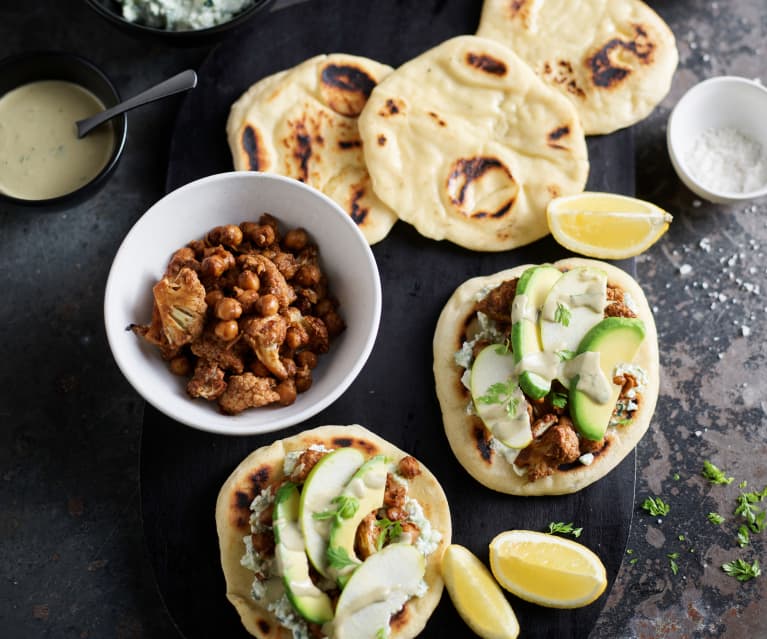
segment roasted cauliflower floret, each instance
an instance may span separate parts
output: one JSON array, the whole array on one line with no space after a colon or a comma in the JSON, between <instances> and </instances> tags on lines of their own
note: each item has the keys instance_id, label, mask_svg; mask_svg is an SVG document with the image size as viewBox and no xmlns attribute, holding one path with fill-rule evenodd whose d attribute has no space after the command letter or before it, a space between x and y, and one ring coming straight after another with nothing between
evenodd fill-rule
<instances>
[{"instance_id":1,"label":"roasted cauliflower floret","mask_svg":"<svg viewBox=\"0 0 767 639\"><path fill-rule=\"evenodd\" d=\"M219 398L219 405L222 411L227 414L236 414L248 408L264 406L278 401L280 397L275 390L275 382L272 378L258 377L251 373L247 372L241 375L234 375L230 377L226 390Z\"/></svg>"}]
</instances>

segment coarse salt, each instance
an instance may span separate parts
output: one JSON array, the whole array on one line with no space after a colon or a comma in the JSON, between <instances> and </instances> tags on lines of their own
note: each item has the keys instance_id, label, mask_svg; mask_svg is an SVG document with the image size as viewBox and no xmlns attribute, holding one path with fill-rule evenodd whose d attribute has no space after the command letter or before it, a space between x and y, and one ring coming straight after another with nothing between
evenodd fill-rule
<instances>
[{"instance_id":1,"label":"coarse salt","mask_svg":"<svg viewBox=\"0 0 767 639\"><path fill-rule=\"evenodd\" d=\"M767 159L760 144L734 128L712 128L704 131L696 138L685 157L685 161L693 177L702 184L715 191L735 193L743 193L755 190L767 184Z\"/></svg>"}]
</instances>

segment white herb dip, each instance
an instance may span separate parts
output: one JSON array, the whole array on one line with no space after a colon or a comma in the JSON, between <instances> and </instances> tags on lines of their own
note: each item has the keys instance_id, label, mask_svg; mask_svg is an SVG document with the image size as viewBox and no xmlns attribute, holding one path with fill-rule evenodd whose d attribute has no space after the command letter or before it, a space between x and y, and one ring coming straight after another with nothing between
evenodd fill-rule
<instances>
[{"instance_id":1,"label":"white herb dip","mask_svg":"<svg viewBox=\"0 0 767 639\"><path fill-rule=\"evenodd\" d=\"M20 86L0 97L0 192L19 199L40 200L61 196L76 190L94 178L106 166L114 147L115 136L111 122L103 125L82 139L77 138L75 122L103 110L104 104L89 91L74 83L56 80L43 80Z\"/></svg>"}]
</instances>

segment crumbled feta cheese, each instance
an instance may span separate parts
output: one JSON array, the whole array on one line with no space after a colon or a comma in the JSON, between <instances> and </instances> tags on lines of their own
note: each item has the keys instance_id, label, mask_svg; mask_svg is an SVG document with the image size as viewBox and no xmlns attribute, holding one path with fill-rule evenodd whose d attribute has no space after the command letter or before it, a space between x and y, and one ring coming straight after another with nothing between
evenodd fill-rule
<instances>
[{"instance_id":1,"label":"crumbled feta cheese","mask_svg":"<svg viewBox=\"0 0 767 639\"><path fill-rule=\"evenodd\" d=\"M274 493L271 485L266 488L254 498L250 505L251 516L250 517L250 523L252 532L259 532L265 530L267 527L259 523L260 515L274 502Z\"/></svg>"},{"instance_id":2,"label":"crumbled feta cheese","mask_svg":"<svg viewBox=\"0 0 767 639\"><path fill-rule=\"evenodd\" d=\"M587 466L591 464L593 462L594 458L594 457L593 453L587 453L582 455L578 458L580 463Z\"/></svg>"},{"instance_id":3,"label":"crumbled feta cheese","mask_svg":"<svg viewBox=\"0 0 767 639\"><path fill-rule=\"evenodd\" d=\"M422 555L427 556L436 550L442 538L441 533L433 528L430 522L425 516L422 507L418 501L406 496L404 507L405 512L408 514L408 519L414 523L419 528L420 532L419 536L414 545L415 547Z\"/></svg>"},{"instance_id":4,"label":"crumbled feta cheese","mask_svg":"<svg viewBox=\"0 0 767 639\"><path fill-rule=\"evenodd\" d=\"M274 614L280 623L292 633L294 639L311 639L307 623L294 609L285 594L280 599L267 605L267 609Z\"/></svg>"},{"instance_id":5,"label":"crumbled feta cheese","mask_svg":"<svg viewBox=\"0 0 767 639\"><path fill-rule=\"evenodd\" d=\"M218 0L214 3L209 0L121 0L123 17L130 22L137 22L152 27L174 31L180 31L207 28L229 21L238 13L253 4L253 0Z\"/></svg>"}]
</instances>

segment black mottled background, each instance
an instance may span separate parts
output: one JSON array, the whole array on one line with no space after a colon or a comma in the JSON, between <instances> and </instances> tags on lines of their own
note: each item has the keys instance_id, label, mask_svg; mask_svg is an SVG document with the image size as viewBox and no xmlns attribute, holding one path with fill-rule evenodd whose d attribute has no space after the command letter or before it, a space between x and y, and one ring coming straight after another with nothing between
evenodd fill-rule
<instances>
[{"instance_id":1,"label":"black mottled background","mask_svg":"<svg viewBox=\"0 0 767 639\"><path fill-rule=\"evenodd\" d=\"M47 214L0 205L0 377L0 636L14 639L30 637L134 639L175 636L174 626L162 608L145 550L139 511L138 454L143 404L112 362L102 325L103 290L112 258L123 237L142 212L163 194L170 136L179 99L173 98L131 113L126 152L117 171L103 191L87 203L64 212ZM767 329L767 206L764 201L728 207L700 202L675 179L665 148L665 125L669 112L685 90L701 79L726 73L767 80L767 8L763 0L660 0L649 3L668 21L676 36L681 61L670 94L649 118L635 127L638 195L662 205L676 217L667 235L637 262L638 275L657 314L663 365L661 396L652 429L638 447L637 504L650 495L662 495L672 506L668 516L659 521L637 507L624 563L592 638L767 637L767 575L742 584L720 571L721 563L739 557L767 565L765 531L742 549L735 538L739 522L732 513L742 480L753 490L767 486L767 366L765 340ZM56 49L81 53L103 66L126 97L205 58L206 47L181 49L131 38L109 26L78 0L0 1L0 56L35 49ZM728 486L711 486L699 475L703 460L712 460L736 479ZM705 517L711 510L723 514L726 523L714 527ZM671 572L669 554L677 553L678 574Z\"/></svg>"}]
</instances>

